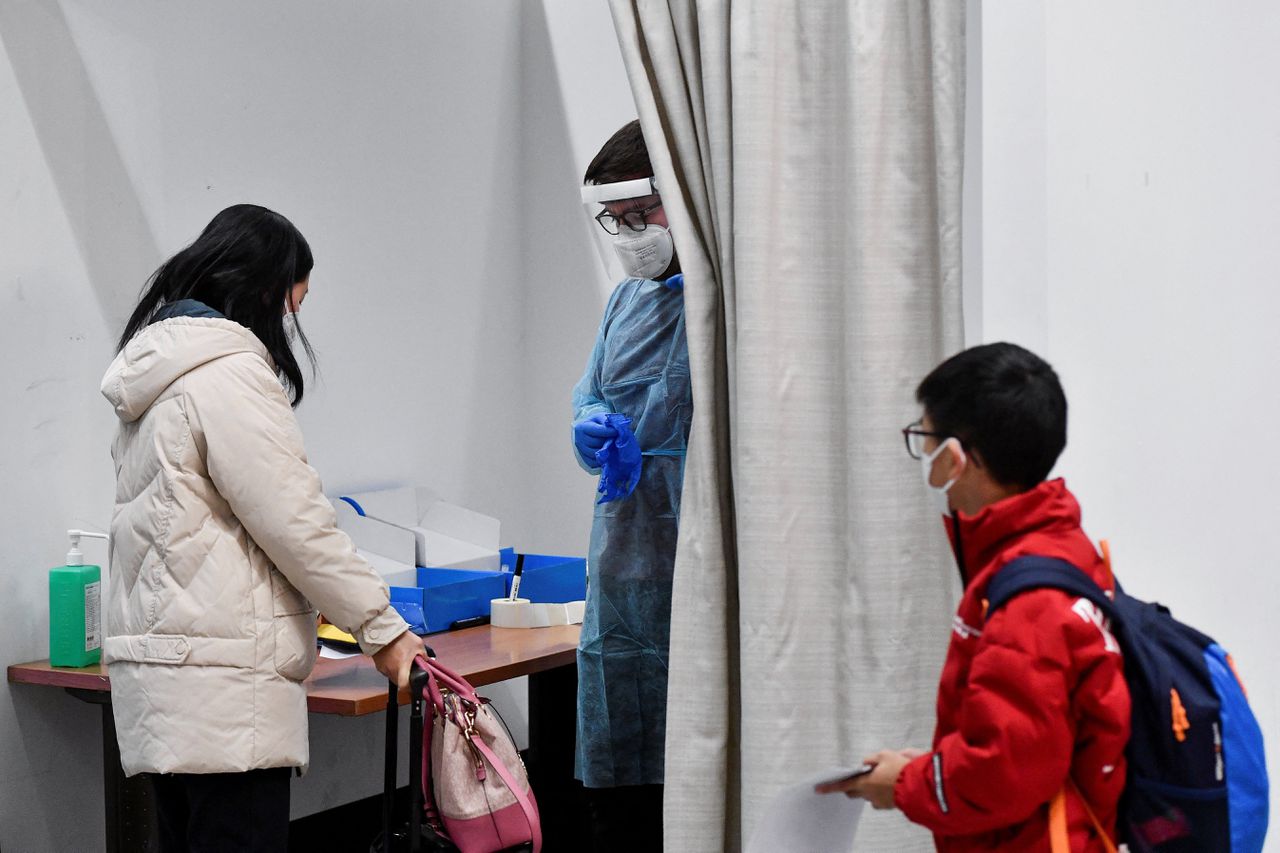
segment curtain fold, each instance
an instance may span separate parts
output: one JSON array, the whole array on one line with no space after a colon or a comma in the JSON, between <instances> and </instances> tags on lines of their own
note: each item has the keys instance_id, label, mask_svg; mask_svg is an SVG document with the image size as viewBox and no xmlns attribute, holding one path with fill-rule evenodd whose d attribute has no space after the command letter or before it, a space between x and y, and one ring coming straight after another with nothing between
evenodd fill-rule
<instances>
[{"instance_id":1,"label":"curtain fold","mask_svg":"<svg viewBox=\"0 0 1280 853\"><path fill-rule=\"evenodd\" d=\"M937 362L961 346L960 234L965 5L951 0L718 0L610 0L620 46L686 278L686 319L696 408L686 468L673 606L666 767L666 850L675 851L741 850L762 807L777 788L827 767L856 764L866 752L883 747L929 746L933 725L933 699L957 586L938 516L929 509L917 464L906 456L898 430L917 415L913 387ZM863 850L930 850L930 838L896 814L867 814L857 844Z\"/></svg>"}]
</instances>

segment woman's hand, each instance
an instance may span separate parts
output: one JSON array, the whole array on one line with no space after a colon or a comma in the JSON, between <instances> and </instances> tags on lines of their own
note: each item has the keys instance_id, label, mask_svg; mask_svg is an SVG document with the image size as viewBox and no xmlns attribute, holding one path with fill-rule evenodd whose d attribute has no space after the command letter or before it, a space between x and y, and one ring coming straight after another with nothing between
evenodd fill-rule
<instances>
[{"instance_id":1,"label":"woman's hand","mask_svg":"<svg viewBox=\"0 0 1280 853\"><path fill-rule=\"evenodd\" d=\"M425 641L407 629L371 657L379 672L402 688L408 687L410 673L413 662L417 656L425 654Z\"/></svg>"}]
</instances>

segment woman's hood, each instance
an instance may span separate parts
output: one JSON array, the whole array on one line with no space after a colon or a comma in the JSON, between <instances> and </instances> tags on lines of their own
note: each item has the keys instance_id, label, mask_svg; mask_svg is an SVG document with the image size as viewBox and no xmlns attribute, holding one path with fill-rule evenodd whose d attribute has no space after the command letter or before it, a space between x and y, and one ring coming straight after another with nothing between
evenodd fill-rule
<instances>
[{"instance_id":1,"label":"woman's hood","mask_svg":"<svg viewBox=\"0 0 1280 853\"><path fill-rule=\"evenodd\" d=\"M129 423L138 420L169 386L188 372L214 360L239 353L255 353L270 363L266 348L249 329L227 319L203 316L175 316L149 325L132 338L107 369L101 384L101 390L122 422Z\"/></svg>"}]
</instances>

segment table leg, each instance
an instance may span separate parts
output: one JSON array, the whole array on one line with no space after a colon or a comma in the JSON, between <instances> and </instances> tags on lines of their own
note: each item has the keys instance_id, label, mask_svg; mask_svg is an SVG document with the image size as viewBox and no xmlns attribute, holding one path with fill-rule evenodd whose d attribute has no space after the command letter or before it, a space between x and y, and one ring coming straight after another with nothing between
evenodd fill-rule
<instances>
[{"instance_id":1,"label":"table leg","mask_svg":"<svg viewBox=\"0 0 1280 853\"><path fill-rule=\"evenodd\" d=\"M539 806L546 850L550 853L584 850L580 802L580 785L574 780L574 760L576 737L577 670L573 664L530 675L528 679L529 707L529 735L528 768Z\"/></svg>"},{"instance_id":2,"label":"table leg","mask_svg":"<svg viewBox=\"0 0 1280 853\"><path fill-rule=\"evenodd\" d=\"M103 778L106 843L108 853L125 850L120 832L121 827L120 812L120 790L124 782L114 722L113 710L109 701L100 706L103 748Z\"/></svg>"},{"instance_id":3,"label":"table leg","mask_svg":"<svg viewBox=\"0 0 1280 853\"><path fill-rule=\"evenodd\" d=\"M125 778L121 764L110 694L67 687L66 692L83 702L100 705L103 746L103 777L105 828L105 848L108 853L146 853L159 850L158 824L155 818L154 792L150 781L144 776Z\"/></svg>"}]
</instances>

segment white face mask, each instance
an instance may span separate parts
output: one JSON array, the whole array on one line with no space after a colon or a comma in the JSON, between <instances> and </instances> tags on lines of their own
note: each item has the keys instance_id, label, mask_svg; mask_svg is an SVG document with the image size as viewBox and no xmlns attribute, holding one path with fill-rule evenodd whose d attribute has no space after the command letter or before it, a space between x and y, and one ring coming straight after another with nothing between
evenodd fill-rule
<instances>
[{"instance_id":1,"label":"white face mask","mask_svg":"<svg viewBox=\"0 0 1280 853\"><path fill-rule=\"evenodd\" d=\"M286 311L282 320L284 330L287 341L291 344L297 339L297 319L296 312L290 311Z\"/></svg>"},{"instance_id":2,"label":"white face mask","mask_svg":"<svg viewBox=\"0 0 1280 853\"><path fill-rule=\"evenodd\" d=\"M921 463L924 482L929 491L937 509L941 514L948 514L950 509L947 497L947 493L959 478L962 467L966 460L963 449L957 438L949 437L939 444L933 452L923 455L921 459ZM960 467L957 474L940 487L936 487L931 484L931 477L933 464L950 443L955 443L956 448L960 455Z\"/></svg>"},{"instance_id":3,"label":"white face mask","mask_svg":"<svg viewBox=\"0 0 1280 853\"><path fill-rule=\"evenodd\" d=\"M637 278L654 279L666 270L674 255L673 241L668 229L662 226L650 224L642 231L635 231L623 225L620 229L620 234L613 238L612 245L626 275Z\"/></svg>"}]
</instances>

